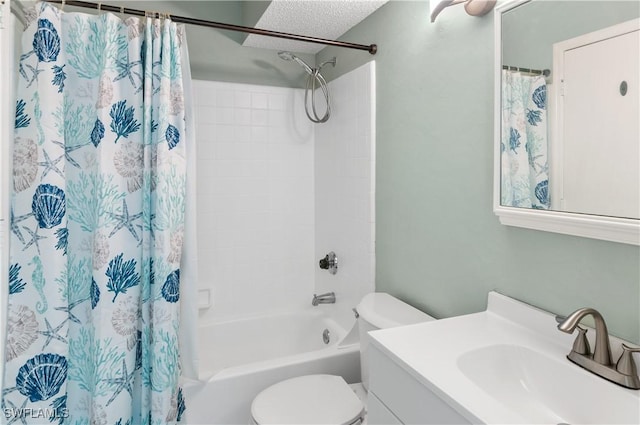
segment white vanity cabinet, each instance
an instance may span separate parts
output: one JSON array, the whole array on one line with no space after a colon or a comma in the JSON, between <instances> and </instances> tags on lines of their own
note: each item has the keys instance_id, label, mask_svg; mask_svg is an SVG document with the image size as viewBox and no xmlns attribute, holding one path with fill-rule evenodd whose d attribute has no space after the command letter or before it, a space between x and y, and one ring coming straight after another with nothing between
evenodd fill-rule
<instances>
[{"instance_id":1,"label":"white vanity cabinet","mask_svg":"<svg viewBox=\"0 0 640 425\"><path fill-rule=\"evenodd\" d=\"M471 422L465 418L414 376L398 363L401 362L391 354L386 353L374 343L370 345L370 382L367 420L370 425L409 424L470 424Z\"/></svg>"},{"instance_id":2,"label":"white vanity cabinet","mask_svg":"<svg viewBox=\"0 0 640 425\"><path fill-rule=\"evenodd\" d=\"M369 387L369 424L579 424L640 424L640 392L617 385L567 360L575 336L558 331L555 315L492 291L488 296L487 311L428 322L373 331L368 333ZM622 345L632 343L610 336L613 359L619 358ZM591 329L588 336L593 347L595 330Z\"/></svg>"},{"instance_id":3,"label":"white vanity cabinet","mask_svg":"<svg viewBox=\"0 0 640 425\"><path fill-rule=\"evenodd\" d=\"M371 392L369 392L367 400L367 423L370 425L402 425L402 422L378 399L376 395Z\"/></svg>"}]
</instances>

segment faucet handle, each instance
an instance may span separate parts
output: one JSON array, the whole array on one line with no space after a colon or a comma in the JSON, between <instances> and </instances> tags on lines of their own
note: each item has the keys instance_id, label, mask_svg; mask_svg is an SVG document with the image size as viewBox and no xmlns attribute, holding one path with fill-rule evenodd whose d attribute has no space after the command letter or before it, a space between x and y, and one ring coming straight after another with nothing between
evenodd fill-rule
<instances>
[{"instance_id":1,"label":"faucet handle","mask_svg":"<svg viewBox=\"0 0 640 425\"><path fill-rule=\"evenodd\" d=\"M591 355L591 349L587 337L586 338L587 329L581 326L577 325L576 327L579 332L575 339L573 344L572 351L582 355ZM556 322L560 324L567 318L562 316L558 315L555 318Z\"/></svg>"},{"instance_id":2,"label":"faucet handle","mask_svg":"<svg viewBox=\"0 0 640 425\"><path fill-rule=\"evenodd\" d=\"M319 268L327 270L332 274L336 275L338 268L338 259L335 253L333 251L328 253L325 257L319 260Z\"/></svg>"},{"instance_id":3,"label":"faucet handle","mask_svg":"<svg viewBox=\"0 0 640 425\"><path fill-rule=\"evenodd\" d=\"M616 370L621 374L633 376L637 376L637 369L636 364L633 358L632 353L636 352L640 352L640 348L631 347L623 343L622 346L623 352L618 361L616 365Z\"/></svg>"},{"instance_id":4,"label":"faucet handle","mask_svg":"<svg viewBox=\"0 0 640 425\"><path fill-rule=\"evenodd\" d=\"M579 332L573 344L572 350L579 354L585 355L589 355L591 352L590 346L587 337L586 338L587 329L581 327L577 327Z\"/></svg>"}]
</instances>

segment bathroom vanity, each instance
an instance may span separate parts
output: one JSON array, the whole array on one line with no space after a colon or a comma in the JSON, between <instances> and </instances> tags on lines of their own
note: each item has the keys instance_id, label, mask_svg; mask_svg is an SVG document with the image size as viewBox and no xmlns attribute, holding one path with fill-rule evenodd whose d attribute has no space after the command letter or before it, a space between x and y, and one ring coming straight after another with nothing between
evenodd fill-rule
<instances>
[{"instance_id":1,"label":"bathroom vanity","mask_svg":"<svg viewBox=\"0 0 640 425\"><path fill-rule=\"evenodd\" d=\"M386 353L375 343L371 350L371 385L368 397L368 424L374 425L393 424L470 424L478 421L470 420L452 407L454 400L445 401L448 397L429 382L416 375L414 371L405 368L392 354Z\"/></svg>"},{"instance_id":2,"label":"bathroom vanity","mask_svg":"<svg viewBox=\"0 0 640 425\"><path fill-rule=\"evenodd\" d=\"M371 375L368 424L429 424L512 423L560 424L569 423L592 424L640 423L640 391L621 387L570 362L566 357L571 350L575 336L559 332L554 315L492 291L488 297L487 311L427 323L371 332ZM621 340L610 337L614 364L621 353ZM589 328L586 335L594 347L594 329Z\"/></svg>"}]
</instances>

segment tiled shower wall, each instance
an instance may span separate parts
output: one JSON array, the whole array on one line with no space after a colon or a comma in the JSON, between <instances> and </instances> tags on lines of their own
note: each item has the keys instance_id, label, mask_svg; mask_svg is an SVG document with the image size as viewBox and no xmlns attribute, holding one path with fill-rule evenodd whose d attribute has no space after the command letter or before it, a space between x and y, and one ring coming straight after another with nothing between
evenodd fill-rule
<instances>
[{"instance_id":1,"label":"tiled shower wall","mask_svg":"<svg viewBox=\"0 0 640 425\"><path fill-rule=\"evenodd\" d=\"M325 124L311 124L304 112L304 90L298 89L200 81L193 84L196 115L198 204L197 213L200 298L203 302L209 292L212 307L200 309L201 322L219 321L274 312L309 308L313 293L336 291L339 306L354 307L363 295L374 290L374 133L371 126L375 121L373 90L375 69L372 62L330 83L333 114ZM318 269L318 260L332 249L339 256L340 266L337 276Z\"/></svg>"},{"instance_id":2,"label":"tiled shower wall","mask_svg":"<svg viewBox=\"0 0 640 425\"><path fill-rule=\"evenodd\" d=\"M210 290L211 308L200 310L201 321L221 320L258 315L273 311L298 309L307 304L313 294L314 236L314 178L313 174L314 146L313 128L302 109L303 91L295 89L226 83L194 81L193 87L196 116L197 154L197 213L199 272L199 288ZM206 292L200 292L201 301L207 296Z\"/></svg>"},{"instance_id":3,"label":"tiled shower wall","mask_svg":"<svg viewBox=\"0 0 640 425\"><path fill-rule=\"evenodd\" d=\"M375 285L375 73L375 62L370 62L330 82L329 87L332 98L332 115L327 123L315 126L315 243L317 260L333 250L338 257L339 266L337 275L332 275L316 266L315 279L316 291L320 293L335 291L340 312L350 312L365 294L374 291Z\"/></svg>"}]
</instances>

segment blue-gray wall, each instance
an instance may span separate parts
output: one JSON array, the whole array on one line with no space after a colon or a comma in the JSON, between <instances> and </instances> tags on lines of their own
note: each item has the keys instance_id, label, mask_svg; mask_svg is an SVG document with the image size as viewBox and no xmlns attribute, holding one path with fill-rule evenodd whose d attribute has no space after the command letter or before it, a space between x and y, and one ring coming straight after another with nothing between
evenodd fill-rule
<instances>
[{"instance_id":1,"label":"blue-gray wall","mask_svg":"<svg viewBox=\"0 0 640 425\"><path fill-rule=\"evenodd\" d=\"M640 17L640 2L627 0L619 1L608 0L602 1L589 0L585 1L533 1L510 10L503 15L502 26L503 46L502 50L503 64L527 68L542 69L551 69L553 62L553 44L558 42L634 19ZM567 22L568 15L572 19Z\"/></svg>"},{"instance_id":2,"label":"blue-gray wall","mask_svg":"<svg viewBox=\"0 0 640 425\"><path fill-rule=\"evenodd\" d=\"M192 76L197 79L288 87L304 87L304 75L299 66L282 60L277 55L277 51L241 46L247 35L242 33L218 30L188 25L187 30ZM256 25L250 21L259 19L261 5L254 2L230 1L226 2L210 1L182 2L177 4L189 3L191 7L188 16L209 16L205 19L228 23L251 26ZM298 55L309 63L314 64L314 55Z\"/></svg>"},{"instance_id":3,"label":"blue-gray wall","mask_svg":"<svg viewBox=\"0 0 640 425\"><path fill-rule=\"evenodd\" d=\"M195 79L289 87L304 87L304 74L299 66L279 59L276 51L241 46L246 36L242 33L187 25L187 36L192 76ZM157 10L180 16L191 17L236 25L253 26L269 2L265 1L212 1L184 0L158 1L134 0L119 1L112 0L111 4L146 10ZM314 64L314 55L300 54L301 58L311 64ZM76 9L87 13L87 9ZM75 10L69 6L68 10Z\"/></svg>"},{"instance_id":4,"label":"blue-gray wall","mask_svg":"<svg viewBox=\"0 0 640 425\"><path fill-rule=\"evenodd\" d=\"M640 344L640 248L626 245L504 226L500 225L492 210L493 144L493 14L478 19L466 15L462 6L450 7L441 14L434 25L429 22L429 2L392 1L347 33L342 39L365 44L378 43L380 52L373 57L366 53L327 47L316 56L317 63L335 55L339 66L325 70L326 77L334 78L372 59L376 60L377 79L376 290L389 292L440 318L480 311L486 307L487 292L493 289L553 312L567 314L579 307L592 306L602 312L613 334Z\"/></svg>"}]
</instances>

